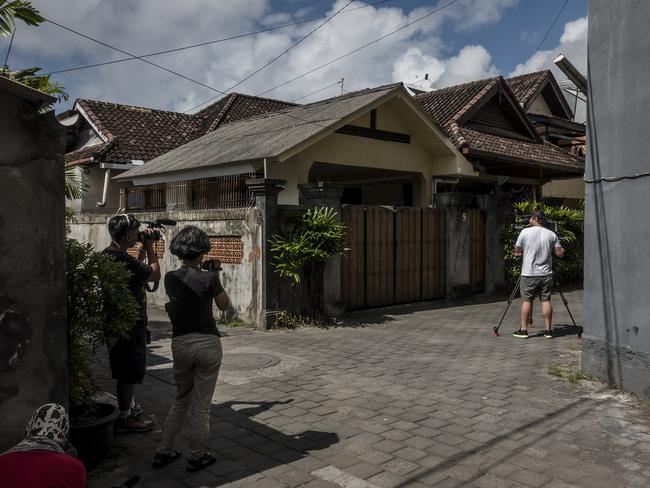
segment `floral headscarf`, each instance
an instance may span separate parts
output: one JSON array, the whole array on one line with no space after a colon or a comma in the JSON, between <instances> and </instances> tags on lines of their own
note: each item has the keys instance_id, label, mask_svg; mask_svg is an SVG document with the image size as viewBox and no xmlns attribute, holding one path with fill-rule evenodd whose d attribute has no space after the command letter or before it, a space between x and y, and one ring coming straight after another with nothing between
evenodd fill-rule
<instances>
[{"instance_id":1,"label":"floral headscarf","mask_svg":"<svg viewBox=\"0 0 650 488\"><path fill-rule=\"evenodd\" d=\"M60 404L50 403L40 407L35 411L26 427L25 435L25 439L8 451L9 452L39 450L45 450L59 452L63 453L68 442L69 424L68 416L64 408Z\"/></svg>"}]
</instances>

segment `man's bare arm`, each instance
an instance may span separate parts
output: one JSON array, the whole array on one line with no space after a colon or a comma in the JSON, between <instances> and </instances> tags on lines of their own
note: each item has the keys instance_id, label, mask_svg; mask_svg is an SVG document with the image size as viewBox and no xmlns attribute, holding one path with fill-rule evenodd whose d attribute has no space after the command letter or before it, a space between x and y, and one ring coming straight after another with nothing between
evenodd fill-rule
<instances>
[{"instance_id":1,"label":"man's bare arm","mask_svg":"<svg viewBox=\"0 0 650 488\"><path fill-rule=\"evenodd\" d=\"M555 256L562 258L565 254L565 249L561 246L556 246L554 249Z\"/></svg>"},{"instance_id":2,"label":"man's bare arm","mask_svg":"<svg viewBox=\"0 0 650 488\"><path fill-rule=\"evenodd\" d=\"M228 309L230 303L229 298L225 292L221 292L215 297L214 298L215 303L220 310L224 311Z\"/></svg>"},{"instance_id":3,"label":"man's bare arm","mask_svg":"<svg viewBox=\"0 0 650 488\"><path fill-rule=\"evenodd\" d=\"M515 246L514 251L514 255L519 257L523 255L523 250L521 247L517 246Z\"/></svg>"}]
</instances>

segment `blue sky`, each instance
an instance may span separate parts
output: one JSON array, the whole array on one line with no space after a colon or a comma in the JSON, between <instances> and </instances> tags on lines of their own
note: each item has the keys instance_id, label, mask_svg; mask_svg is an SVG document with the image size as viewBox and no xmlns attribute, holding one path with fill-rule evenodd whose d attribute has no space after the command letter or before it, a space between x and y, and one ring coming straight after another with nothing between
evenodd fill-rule
<instances>
[{"instance_id":1,"label":"blue sky","mask_svg":"<svg viewBox=\"0 0 650 488\"><path fill-rule=\"evenodd\" d=\"M273 64L234 89L240 92L288 100L299 98L345 78L344 89L351 90L398 81L419 82L418 87L432 89L498 74L505 76L554 67L551 60L562 51L583 71L586 67L587 0L569 0L539 52L535 50L565 0L458 0L452 5L370 47L271 92L264 92L396 29L450 1L392 0L368 7L366 2L343 0L318 1L296 0L113 0L36 0L32 2L47 18L119 48L138 55L252 31L269 26L313 18L310 22L266 33L148 59L213 88L209 89L136 60L90 69L51 75L68 89L72 101L58 106L57 111L69 107L75 98L87 98L173 110L185 111L223 92L268 62L342 8L342 12ZM35 27L19 26L9 60L10 67L40 66L47 71L117 59L125 56L50 24ZM309 102L341 93L338 84L300 101ZM4 58L9 42L6 38L0 39L0 50ZM423 73L429 73L429 82L422 81Z\"/></svg>"}]
</instances>

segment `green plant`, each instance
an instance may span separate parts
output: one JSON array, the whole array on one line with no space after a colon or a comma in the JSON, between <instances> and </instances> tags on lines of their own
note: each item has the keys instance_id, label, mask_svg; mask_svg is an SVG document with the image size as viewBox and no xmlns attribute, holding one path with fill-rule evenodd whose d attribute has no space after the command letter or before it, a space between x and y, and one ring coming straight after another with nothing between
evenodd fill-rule
<instances>
[{"instance_id":1,"label":"green plant","mask_svg":"<svg viewBox=\"0 0 650 488\"><path fill-rule=\"evenodd\" d=\"M309 314L322 314L324 309L323 300L323 282L324 264L331 256L342 253L345 248L345 225L337 220L337 213L331 208L319 207L308 210L293 220L290 230L286 234L276 235L270 240L274 271L282 277L288 278L295 285L301 284L301 269L305 278L308 302L307 307Z\"/></svg>"},{"instance_id":2,"label":"green plant","mask_svg":"<svg viewBox=\"0 0 650 488\"><path fill-rule=\"evenodd\" d=\"M581 371L575 367L561 365L559 364L552 364L548 369L548 373L559 378L567 381L572 384L576 384L582 380L590 380L593 378L588 374Z\"/></svg>"},{"instance_id":3,"label":"green plant","mask_svg":"<svg viewBox=\"0 0 650 488\"><path fill-rule=\"evenodd\" d=\"M15 20L20 20L29 25L35 26L45 21L38 11L31 4L31 2L20 0L11 1L5 0L0 0L0 36L6 36L11 35L15 27Z\"/></svg>"},{"instance_id":4,"label":"green plant","mask_svg":"<svg viewBox=\"0 0 650 488\"><path fill-rule=\"evenodd\" d=\"M58 102L67 101L69 97L68 93L65 91L65 87L57 82L50 81L50 74L41 75L36 73L42 69L39 67L33 67L12 71L5 65L0 75L52 96L56 98Z\"/></svg>"},{"instance_id":5,"label":"green plant","mask_svg":"<svg viewBox=\"0 0 650 488\"><path fill-rule=\"evenodd\" d=\"M138 306L128 287L129 273L121 264L114 261L109 257L94 251L91 245L67 238L65 243L66 261L66 297L68 332L68 384L70 407L73 416L79 416L89 411L93 406L98 387L92 368L97 350L102 345L110 346L128 335L138 313Z\"/></svg>"},{"instance_id":6,"label":"green plant","mask_svg":"<svg viewBox=\"0 0 650 488\"><path fill-rule=\"evenodd\" d=\"M557 223L557 233L562 245L566 249L565 257L560 259L554 259L554 275L561 284L577 284L582 283L584 250L583 244L584 226L584 205L577 209L573 209L562 206L553 206L533 201L526 201L513 204L513 211L514 217L506 222L502 235L502 242L505 253L505 269L506 279L511 285L515 283L520 273L521 259L514 256L514 245L521 229L529 223L523 215L528 215L535 210L541 210L545 215L546 219Z\"/></svg>"}]
</instances>

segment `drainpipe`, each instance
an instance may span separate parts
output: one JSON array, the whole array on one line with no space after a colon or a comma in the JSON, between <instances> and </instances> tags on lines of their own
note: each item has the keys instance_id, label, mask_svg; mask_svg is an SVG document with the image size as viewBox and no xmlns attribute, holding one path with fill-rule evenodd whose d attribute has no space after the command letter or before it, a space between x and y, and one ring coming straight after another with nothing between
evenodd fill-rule
<instances>
[{"instance_id":1,"label":"drainpipe","mask_svg":"<svg viewBox=\"0 0 650 488\"><path fill-rule=\"evenodd\" d=\"M265 158L263 159L263 163L264 179L268 178L267 177L267 158Z\"/></svg>"},{"instance_id":2,"label":"drainpipe","mask_svg":"<svg viewBox=\"0 0 650 488\"><path fill-rule=\"evenodd\" d=\"M106 169L105 171L105 175L102 196L102 201L96 203L97 207L104 207L106 204L109 184L110 182L110 174L111 170L110 169Z\"/></svg>"}]
</instances>

